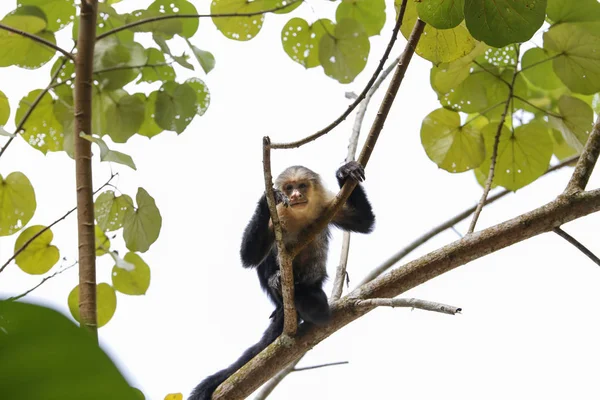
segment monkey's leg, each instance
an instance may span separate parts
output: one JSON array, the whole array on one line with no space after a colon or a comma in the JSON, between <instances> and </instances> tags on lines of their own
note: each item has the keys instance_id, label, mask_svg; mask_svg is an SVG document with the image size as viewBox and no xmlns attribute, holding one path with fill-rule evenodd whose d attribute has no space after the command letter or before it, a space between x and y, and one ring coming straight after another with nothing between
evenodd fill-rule
<instances>
[{"instance_id":1,"label":"monkey's leg","mask_svg":"<svg viewBox=\"0 0 600 400\"><path fill-rule=\"evenodd\" d=\"M330 318L330 311L329 306L325 292L321 289L321 284L314 284L310 285L304 284L297 284L295 287L295 303L297 311L300 316L304 321L318 325L326 324Z\"/></svg>"}]
</instances>

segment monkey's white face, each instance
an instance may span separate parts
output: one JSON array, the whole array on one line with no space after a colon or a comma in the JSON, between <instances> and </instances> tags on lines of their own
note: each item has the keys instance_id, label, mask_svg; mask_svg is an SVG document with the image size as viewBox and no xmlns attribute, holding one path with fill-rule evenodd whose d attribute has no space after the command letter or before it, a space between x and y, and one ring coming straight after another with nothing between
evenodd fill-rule
<instances>
[{"instance_id":1,"label":"monkey's white face","mask_svg":"<svg viewBox=\"0 0 600 400\"><path fill-rule=\"evenodd\" d=\"M298 181L290 181L286 182L283 186L283 190L286 195L290 200L290 205L292 209L300 211L301 210L307 208L309 200L311 186L310 182L303 180Z\"/></svg>"}]
</instances>

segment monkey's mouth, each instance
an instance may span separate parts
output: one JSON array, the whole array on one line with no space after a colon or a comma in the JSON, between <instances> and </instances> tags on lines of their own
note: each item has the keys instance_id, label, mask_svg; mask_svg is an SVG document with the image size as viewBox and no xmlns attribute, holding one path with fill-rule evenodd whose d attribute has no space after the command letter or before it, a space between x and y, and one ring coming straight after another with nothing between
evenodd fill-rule
<instances>
[{"instance_id":1,"label":"monkey's mouth","mask_svg":"<svg viewBox=\"0 0 600 400\"><path fill-rule=\"evenodd\" d=\"M301 208L305 206L308 202L307 200L300 200L302 201L298 201L291 203L290 204L291 207L299 207Z\"/></svg>"}]
</instances>

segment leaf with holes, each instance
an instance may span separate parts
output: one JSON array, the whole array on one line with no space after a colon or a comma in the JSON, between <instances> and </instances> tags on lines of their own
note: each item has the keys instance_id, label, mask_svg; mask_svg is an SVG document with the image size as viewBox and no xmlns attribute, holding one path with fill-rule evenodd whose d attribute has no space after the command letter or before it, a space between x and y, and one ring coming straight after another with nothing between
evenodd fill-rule
<instances>
[{"instance_id":1,"label":"leaf with holes","mask_svg":"<svg viewBox=\"0 0 600 400\"><path fill-rule=\"evenodd\" d=\"M198 14L196 7L188 1L184 0L156 0L148 7L148 11L157 12L163 15L178 14L187 14L189 15ZM177 33L184 38L191 38L196 32L199 25L199 20L196 18L187 18L185 19L181 19L181 32Z\"/></svg>"},{"instance_id":2,"label":"leaf with holes","mask_svg":"<svg viewBox=\"0 0 600 400\"><path fill-rule=\"evenodd\" d=\"M106 283L101 283L96 286L97 306L97 323L99 328L107 324L113 318L117 305L117 299L115 291L113 287ZM79 303L79 284L69 293L68 302L69 309L73 317L76 321L80 322Z\"/></svg>"},{"instance_id":3,"label":"leaf with holes","mask_svg":"<svg viewBox=\"0 0 600 400\"><path fill-rule=\"evenodd\" d=\"M345 0L340 3L336 10L336 21L340 21L346 18L352 19L360 23L368 36L378 35L383 27L386 19L385 8L385 0Z\"/></svg>"},{"instance_id":4,"label":"leaf with holes","mask_svg":"<svg viewBox=\"0 0 600 400\"><path fill-rule=\"evenodd\" d=\"M29 222L35 211L36 207L36 202L34 190L30 182L26 176L20 172L12 172L4 180L0 174L0 236L8 236L18 231Z\"/></svg>"},{"instance_id":5,"label":"leaf with holes","mask_svg":"<svg viewBox=\"0 0 600 400\"><path fill-rule=\"evenodd\" d=\"M245 17L226 17L212 18L213 22L219 31L229 38L240 41L246 41L252 39L258 34L262 27L265 16L261 11L270 9L273 1L265 0L257 0L250 2L246 0L213 0L211 4L211 14L238 14L259 13L256 15Z\"/></svg>"},{"instance_id":6,"label":"leaf with holes","mask_svg":"<svg viewBox=\"0 0 600 400\"><path fill-rule=\"evenodd\" d=\"M552 61L554 71L570 90L584 94L593 94L600 91L600 35L594 34L584 28L584 24L565 23L551 27L544 35L544 47L552 54L559 55Z\"/></svg>"},{"instance_id":7,"label":"leaf with holes","mask_svg":"<svg viewBox=\"0 0 600 400\"><path fill-rule=\"evenodd\" d=\"M534 122L516 127L514 134L504 125L502 129L498 146L497 158L493 183L504 187L509 190L514 191L523 187L534 181L547 171L553 151L553 144L544 125ZM483 132L487 155L486 160L480 165L481 171L488 171L491 163L491 157L498 126L496 122L484 127Z\"/></svg>"},{"instance_id":8,"label":"leaf with holes","mask_svg":"<svg viewBox=\"0 0 600 400\"><path fill-rule=\"evenodd\" d=\"M208 88L204 82L198 78L189 78L184 82L188 85L195 91L197 96L196 101L196 115L200 116L204 115L209 106L210 102L210 93Z\"/></svg>"},{"instance_id":9,"label":"leaf with holes","mask_svg":"<svg viewBox=\"0 0 600 400\"><path fill-rule=\"evenodd\" d=\"M145 111L144 120L142 124L138 130L138 134L146 137L151 138L157 135L163 131L163 128L157 125L155 118L155 110L156 100L158 92L152 92L147 98L146 96L144 104L145 106Z\"/></svg>"},{"instance_id":10,"label":"leaf with holes","mask_svg":"<svg viewBox=\"0 0 600 400\"><path fill-rule=\"evenodd\" d=\"M123 225L123 235L127 248L131 251L138 251L143 253L149 249L150 245L156 241L159 235L162 223L162 218L160 212L156 206L154 200L143 188L139 188L136 196L137 208L134 212L127 212Z\"/></svg>"},{"instance_id":11,"label":"leaf with holes","mask_svg":"<svg viewBox=\"0 0 600 400\"><path fill-rule=\"evenodd\" d=\"M464 0L428 0L417 3L417 9L419 17L428 24L438 29L448 29L456 27L464 20Z\"/></svg>"},{"instance_id":12,"label":"leaf with holes","mask_svg":"<svg viewBox=\"0 0 600 400\"><path fill-rule=\"evenodd\" d=\"M75 3L71 0L18 0L18 6L35 6L40 8L45 14L48 26L47 27L49 31L56 32L63 28L74 20L75 16Z\"/></svg>"},{"instance_id":13,"label":"leaf with holes","mask_svg":"<svg viewBox=\"0 0 600 400\"><path fill-rule=\"evenodd\" d=\"M320 65L319 54L319 44L322 37L326 34L331 34L335 31L335 26L333 22L327 19L319 19L309 26L305 20L300 18L292 18L286 23L281 32L281 39L284 50L292 60L302 65L306 68L312 68Z\"/></svg>"},{"instance_id":14,"label":"leaf with holes","mask_svg":"<svg viewBox=\"0 0 600 400\"><path fill-rule=\"evenodd\" d=\"M563 95L558 101L558 106L561 117L549 116L549 120L553 127L561 132L567 144L580 153L587 140L592 128L593 120L593 111L589 105L582 100L574 97Z\"/></svg>"},{"instance_id":15,"label":"leaf with holes","mask_svg":"<svg viewBox=\"0 0 600 400\"><path fill-rule=\"evenodd\" d=\"M150 268L137 253L130 252L125 255L124 260L130 268L125 268L115 265L112 270L112 282L115 289L120 292L129 295L141 295L145 294L149 287L150 283Z\"/></svg>"},{"instance_id":16,"label":"leaf with holes","mask_svg":"<svg viewBox=\"0 0 600 400\"><path fill-rule=\"evenodd\" d=\"M192 120L197 111L197 93L191 86L185 83L181 84L174 82L165 82L157 93L155 108L155 120L158 126L164 129L182 133Z\"/></svg>"},{"instance_id":17,"label":"leaf with holes","mask_svg":"<svg viewBox=\"0 0 600 400\"><path fill-rule=\"evenodd\" d=\"M476 167L483 162L485 155L484 142L480 131L471 125L461 126L459 113L442 108L430 113L423 121L421 129L421 141L429 158L441 168L454 173L463 172Z\"/></svg>"},{"instance_id":18,"label":"leaf with holes","mask_svg":"<svg viewBox=\"0 0 600 400\"><path fill-rule=\"evenodd\" d=\"M144 20L151 20L143 24L131 27L130 29L135 32L145 32L163 35L165 38L170 39L175 35L183 33L185 19L178 19L176 18L151 21L152 18L160 17L164 15L161 11L155 10L147 10L136 10L126 15L125 18L126 23L129 24Z\"/></svg>"},{"instance_id":19,"label":"leaf with holes","mask_svg":"<svg viewBox=\"0 0 600 400\"><path fill-rule=\"evenodd\" d=\"M56 118L54 114L54 101L52 97L49 93L45 93L40 101L34 109L23 126L22 137L29 145L45 154L49 151L61 151L63 148L63 138L62 125ZM15 125L18 125L30 108L37 97L41 94L42 90L38 89L31 92L20 101L15 118Z\"/></svg>"},{"instance_id":20,"label":"leaf with holes","mask_svg":"<svg viewBox=\"0 0 600 400\"><path fill-rule=\"evenodd\" d=\"M432 66L430 78L432 88L440 95L446 94L454 88L458 87L470 74L470 66L474 59L485 52L488 46L481 42L479 42L474 50L465 56L448 63L442 63L436 66Z\"/></svg>"},{"instance_id":21,"label":"leaf with holes","mask_svg":"<svg viewBox=\"0 0 600 400\"><path fill-rule=\"evenodd\" d=\"M133 207L133 202L130 196L126 195L116 196L112 189L99 195L94 204L95 216L96 221L101 230L106 231L114 231L120 229L123 225L126 214L134 212Z\"/></svg>"},{"instance_id":22,"label":"leaf with holes","mask_svg":"<svg viewBox=\"0 0 600 400\"><path fill-rule=\"evenodd\" d=\"M53 234L51 230L47 229L27 245L24 250L19 253L15 258L15 262L20 269L26 273L34 275L43 274L47 272L58 262L60 255L58 248L51 244L53 238ZM25 245L28 241L46 227L39 225L34 225L23 231L16 240L14 248L15 253Z\"/></svg>"}]
</instances>

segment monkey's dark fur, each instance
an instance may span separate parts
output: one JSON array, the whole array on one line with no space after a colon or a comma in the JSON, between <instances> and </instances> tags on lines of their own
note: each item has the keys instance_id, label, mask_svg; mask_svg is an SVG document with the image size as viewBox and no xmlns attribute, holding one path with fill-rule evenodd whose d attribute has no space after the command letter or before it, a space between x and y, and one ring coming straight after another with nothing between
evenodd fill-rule
<instances>
[{"instance_id":1,"label":"monkey's dark fur","mask_svg":"<svg viewBox=\"0 0 600 400\"><path fill-rule=\"evenodd\" d=\"M209 400L218 386L275 340L282 333L284 318L277 253L267 200L265 194L260 198L255 212L244 232L241 248L242 265L247 268L256 267L260 284L276 307L271 316L271 322L259 342L247 349L238 360L228 367L208 377L197 386L190 396L188 400ZM300 232L317 218L333 199L334 195L326 190L318 174L303 166L293 166L285 170L275 181L275 197L284 235L285 245L294 245ZM321 325L327 323L330 317L330 311L326 295L322 288L327 277L326 264L330 234L326 227L312 242L302 249L293 262L295 293L295 304L299 319L305 323ZM369 233L373 229L375 217L362 185L358 184L343 207L330 223L346 231ZM358 162L350 162L338 169L336 176L340 188L348 178L360 182L364 180L364 169Z\"/></svg>"}]
</instances>

